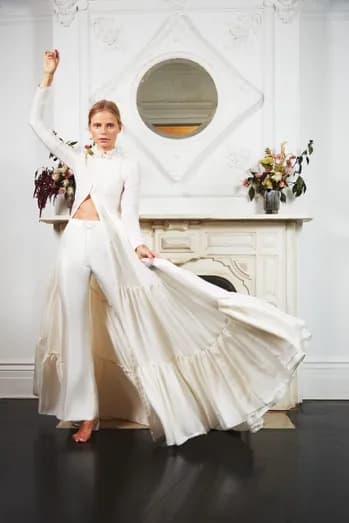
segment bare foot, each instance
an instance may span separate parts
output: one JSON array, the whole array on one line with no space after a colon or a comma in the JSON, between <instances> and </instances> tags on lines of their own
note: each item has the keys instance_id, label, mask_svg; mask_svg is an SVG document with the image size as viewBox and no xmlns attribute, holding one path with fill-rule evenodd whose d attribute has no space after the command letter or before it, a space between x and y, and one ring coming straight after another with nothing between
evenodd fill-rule
<instances>
[{"instance_id":1,"label":"bare foot","mask_svg":"<svg viewBox=\"0 0 349 523\"><path fill-rule=\"evenodd\" d=\"M86 420L82 422L81 423L78 431L72 435L72 439L73 438L75 442L86 442L91 438L92 432L96 427L98 423L98 419L94 419L92 420Z\"/></svg>"}]
</instances>

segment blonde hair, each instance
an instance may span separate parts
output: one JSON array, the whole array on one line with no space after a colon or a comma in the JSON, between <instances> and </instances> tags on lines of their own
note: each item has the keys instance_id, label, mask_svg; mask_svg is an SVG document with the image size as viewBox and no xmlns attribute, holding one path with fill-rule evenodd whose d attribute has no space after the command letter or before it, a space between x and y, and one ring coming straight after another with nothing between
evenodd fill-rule
<instances>
[{"instance_id":1,"label":"blonde hair","mask_svg":"<svg viewBox=\"0 0 349 523\"><path fill-rule=\"evenodd\" d=\"M111 113L115 116L120 127L122 126L122 124L120 112L118 106L112 101L111 101L103 99L98 101L90 108L88 115L88 125L90 125L92 119L95 114L101 111L107 111Z\"/></svg>"}]
</instances>

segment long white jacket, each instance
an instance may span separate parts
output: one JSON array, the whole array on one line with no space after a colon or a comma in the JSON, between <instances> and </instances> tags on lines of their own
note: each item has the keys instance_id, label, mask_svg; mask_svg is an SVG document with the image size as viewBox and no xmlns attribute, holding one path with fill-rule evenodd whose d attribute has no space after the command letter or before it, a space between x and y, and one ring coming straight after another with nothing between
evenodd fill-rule
<instances>
[{"instance_id":1,"label":"long white jacket","mask_svg":"<svg viewBox=\"0 0 349 523\"><path fill-rule=\"evenodd\" d=\"M89 193L94 201L95 197L114 217L120 217L126 231L131 244L134 248L143 243L142 235L140 230L138 212L139 206L140 174L138 162L124 156L116 149L104 153L95 147L91 148L94 154L90 155L84 150L78 152L58 138L44 123L44 112L48 98L52 91L52 87L38 87L33 100L30 117L30 123L33 129L49 150L73 170L76 182L76 191L74 203L71 212L71 218Z\"/></svg>"},{"instance_id":2,"label":"long white jacket","mask_svg":"<svg viewBox=\"0 0 349 523\"><path fill-rule=\"evenodd\" d=\"M149 426L153 439L164 438L167 444L179 444L212 428L256 431L263 426L263 415L285 392L296 368L304 356L303 347L308 335L303 322L254 297L226 291L160 257L141 261L133 250L141 242L137 215L139 176L136 164L113 153L107 158L96 157L86 158L73 152L70 147L61 143L43 124L42 114L48 90L38 88L34 99L31 120L33 127L46 146L74 170L78 186L73 213L90 191L107 236L114 269L110 275L110 284L114 290L113 304L107 303L95 279L91 277L90 308L90 325L93 335L92 346L101 418L126 418ZM39 412L55 415L62 420L64 381L63 367L65 326L56 273L54 268L48 285L47 298L35 354L34 392L39 396Z\"/></svg>"}]
</instances>

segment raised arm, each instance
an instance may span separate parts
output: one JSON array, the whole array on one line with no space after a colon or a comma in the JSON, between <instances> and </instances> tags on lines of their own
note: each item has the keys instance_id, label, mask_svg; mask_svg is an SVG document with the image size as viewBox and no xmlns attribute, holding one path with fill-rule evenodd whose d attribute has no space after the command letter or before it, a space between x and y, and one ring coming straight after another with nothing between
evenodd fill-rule
<instances>
[{"instance_id":1,"label":"raised arm","mask_svg":"<svg viewBox=\"0 0 349 523\"><path fill-rule=\"evenodd\" d=\"M32 128L40 139L49 150L51 152L74 171L75 166L79 155L73 148L59 139L52 130L47 127L44 122L44 114L46 103L51 91L51 85L53 81L54 75L59 63L59 54L57 49L53 51L45 51L43 69L43 78L40 84L37 88L32 103L29 122Z\"/></svg>"}]
</instances>

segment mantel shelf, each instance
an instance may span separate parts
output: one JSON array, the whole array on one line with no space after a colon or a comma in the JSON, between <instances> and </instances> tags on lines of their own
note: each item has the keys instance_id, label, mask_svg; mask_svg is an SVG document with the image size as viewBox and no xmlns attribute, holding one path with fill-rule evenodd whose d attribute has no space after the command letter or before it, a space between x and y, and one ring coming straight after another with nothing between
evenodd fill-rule
<instances>
[{"instance_id":1,"label":"mantel shelf","mask_svg":"<svg viewBox=\"0 0 349 523\"><path fill-rule=\"evenodd\" d=\"M140 214L140 220L143 221L155 220L168 221L172 220L176 221L180 220L219 221L257 221L292 222L308 222L312 220L312 217L303 215L271 214L238 215L219 215L189 214L165 214L167 215L159 214ZM57 215L59 216L45 217L40 218L38 221L49 224L58 224L67 222L71 217L68 215Z\"/></svg>"}]
</instances>

